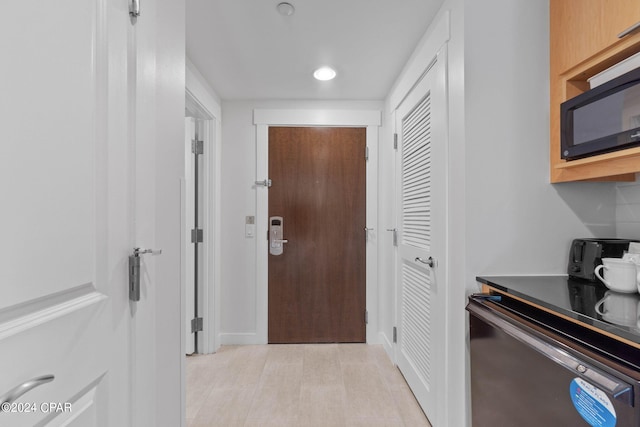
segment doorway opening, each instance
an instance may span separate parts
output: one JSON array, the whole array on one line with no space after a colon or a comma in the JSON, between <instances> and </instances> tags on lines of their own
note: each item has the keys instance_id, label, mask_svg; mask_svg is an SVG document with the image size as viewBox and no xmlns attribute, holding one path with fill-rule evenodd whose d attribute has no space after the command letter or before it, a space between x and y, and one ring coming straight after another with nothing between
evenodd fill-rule
<instances>
[{"instance_id":1,"label":"doorway opening","mask_svg":"<svg viewBox=\"0 0 640 427\"><path fill-rule=\"evenodd\" d=\"M181 182L182 252L182 273L184 336L185 354L214 352L218 345L217 332L218 299L216 295L219 284L220 225L219 200L220 195L219 162L219 112L191 92L187 90L186 98L184 155L185 173Z\"/></svg>"},{"instance_id":2,"label":"doorway opening","mask_svg":"<svg viewBox=\"0 0 640 427\"><path fill-rule=\"evenodd\" d=\"M303 127L360 128L365 132L366 146L361 155L366 159L366 170L365 174L366 186L366 222L360 233L365 242L365 282L365 310L360 315L363 320L369 318L365 324L365 338L368 343L378 342L377 327L377 249L378 157L378 133L381 122L381 112L377 110L258 110L254 111L254 123L256 127L257 159L255 183L269 183L269 129L275 127ZM265 344L269 342L269 242L266 238L256 240L256 274L257 292L256 335L257 341ZM269 188L265 185L256 185L256 236L266 236L269 231ZM288 232L285 218L284 223L284 234Z\"/></svg>"},{"instance_id":3,"label":"doorway opening","mask_svg":"<svg viewBox=\"0 0 640 427\"><path fill-rule=\"evenodd\" d=\"M185 111L185 136L183 145L185 172L180 181L181 201L180 207L181 215L181 327L182 333L181 348L182 354L204 353L214 353L219 346L218 331L220 307L219 289L220 285L220 237L221 223L220 200L221 196L220 177L221 108L218 101L211 94L191 64L187 59L186 70ZM192 215L187 216L187 177L195 176L195 172L187 172L186 164L188 159L196 160L191 148L191 138L202 142L202 152L199 156L202 167L198 169L198 174L201 178L198 193L202 195L198 204L198 210L190 203L194 210ZM198 317L202 318L202 331L197 332L198 341L196 347L195 338L190 329L196 305L195 297L190 293L187 301L187 271L198 272ZM191 246L191 228L187 224L187 218L195 220L195 211L201 212L197 227L202 229L202 244L197 256L200 261L197 267L193 264L187 266L186 255L194 250ZM181 412L186 415L187 392L192 393L198 390L187 390L186 371L187 357L181 357ZM193 138L187 131L190 121L194 122ZM194 136L197 121L198 137ZM187 341L194 346L187 350ZM195 293L195 283L191 288Z\"/></svg>"},{"instance_id":4,"label":"doorway opening","mask_svg":"<svg viewBox=\"0 0 640 427\"><path fill-rule=\"evenodd\" d=\"M182 203L183 207L183 265L186 297L185 302L185 354L199 353L199 342L204 326L202 314L203 274L203 267L205 259L203 255L204 244L203 209L202 201L204 197L203 187L204 181L204 129L205 121L194 117L185 117L185 160Z\"/></svg>"}]
</instances>

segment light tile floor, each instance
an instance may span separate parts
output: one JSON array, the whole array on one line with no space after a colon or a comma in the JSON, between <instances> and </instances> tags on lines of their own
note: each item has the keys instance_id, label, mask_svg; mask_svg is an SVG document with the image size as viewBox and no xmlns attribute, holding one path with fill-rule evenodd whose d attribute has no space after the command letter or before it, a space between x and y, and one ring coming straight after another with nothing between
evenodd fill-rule
<instances>
[{"instance_id":1,"label":"light tile floor","mask_svg":"<svg viewBox=\"0 0 640 427\"><path fill-rule=\"evenodd\" d=\"M398 369L394 367L381 346L361 344L315 344L301 345L223 346L216 354L191 356L187 358L187 383L186 410L188 427L287 426L303 427L310 426L328 427L339 426L431 427Z\"/></svg>"}]
</instances>

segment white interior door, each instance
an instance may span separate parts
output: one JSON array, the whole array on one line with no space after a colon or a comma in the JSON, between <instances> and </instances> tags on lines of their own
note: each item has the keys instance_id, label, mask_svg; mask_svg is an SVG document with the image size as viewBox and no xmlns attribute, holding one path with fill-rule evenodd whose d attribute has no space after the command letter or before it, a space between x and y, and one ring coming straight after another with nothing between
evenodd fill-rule
<instances>
[{"instance_id":1,"label":"white interior door","mask_svg":"<svg viewBox=\"0 0 640 427\"><path fill-rule=\"evenodd\" d=\"M439 54L435 63L402 103L396 111L396 131L398 135L397 174L398 214L397 317L397 363L421 406L432 423L437 423L441 391L437 388L443 386L444 320L445 293L446 215L446 95L445 62Z\"/></svg>"},{"instance_id":2,"label":"white interior door","mask_svg":"<svg viewBox=\"0 0 640 427\"><path fill-rule=\"evenodd\" d=\"M0 396L16 398L0 412L0 425L20 426L49 425L88 426L153 425L153 363L131 363L153 350L152 329L154 298L148 298L154 274L153 261L142 261L144 308L128 301L128 257L135 245L154 245L155 170L153 136L154 112L146 103L152 101L154 80L147 65L153 65L153 33L147 38L131 21L126 3L97 0L69 0L46 2L26 1L8 3L0 16L0 46L5 64L0 72L0 182L0 294ZM20 386L43 376L51 376L20 397L16 397Z\"/></svg>"}]
</instances>

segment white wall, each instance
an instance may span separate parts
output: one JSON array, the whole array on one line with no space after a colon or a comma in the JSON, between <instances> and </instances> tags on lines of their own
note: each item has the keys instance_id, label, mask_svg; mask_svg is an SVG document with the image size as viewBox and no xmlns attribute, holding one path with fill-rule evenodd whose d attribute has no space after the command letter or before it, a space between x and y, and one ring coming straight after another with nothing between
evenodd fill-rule
<instances>
[{"instance_id":1,"label":"white wall","mask_svg":"<svg viewBox=\"0 0 640 427\"><path fill-rule=\"evenodd\" d=\"M630 183L621 183L617 185L616 192L616 227L617 237L621 238L640 239L640 174L636 174L636 182Z\"/></svg>"},{"instance_id":2,"label":"white wall","mask_svg":"<svg viewBox=\"0 0 640 427\"><path fill-rule=\"evenodd\" d=\"M467 167L467 188L468 270L467 284L472 283L475 274L531 274L564 273L569 243L574 237L615 236L615 185L608 183L585 183L549 184L549 75L548 2L493 0L481 3L470 1L466 2L465 45L465 88Z\"/></svg>"},{"instance_id":3,"label":"white wall","mask_svg":"<svg viewBox=\"0 0 640 427\"><path fill-rule=\"evenodd\" d=\"M253 124L253 109L327 109L350 110L383 110L383 102L284 101L225 101L222 105L223 124L222 139L222 253L221 306L220 339L222 344L242 344L257 343L256 334L257 329L256 308L256 239L262 237L245 238L245 216L256 215L256 190L253 182L267 178L255 176L256 162L256 130Z\"/></svg>"}]
</instances>

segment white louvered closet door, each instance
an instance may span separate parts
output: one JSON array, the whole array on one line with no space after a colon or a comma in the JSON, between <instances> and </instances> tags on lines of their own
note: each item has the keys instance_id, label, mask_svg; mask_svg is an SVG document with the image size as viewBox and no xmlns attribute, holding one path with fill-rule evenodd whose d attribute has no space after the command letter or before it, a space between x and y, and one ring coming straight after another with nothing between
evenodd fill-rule
<instances>
[{"instance_id":1,"label":"white louvered closet door","mask_svg":"<svg viewBox=\"0 0 640 427\"><path fill-rule=\"evenodd\" d=\"M439 397L442 393L444 365L444 284L446 244L445 240L446 214L446 95L445 62L440 53L435 63L396 110L396 131L398 135L397 170L398 217L397 314L397 363L427 416L434 425L438 420Z\"/></svg>"}]
</instances>

